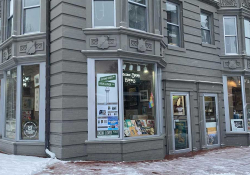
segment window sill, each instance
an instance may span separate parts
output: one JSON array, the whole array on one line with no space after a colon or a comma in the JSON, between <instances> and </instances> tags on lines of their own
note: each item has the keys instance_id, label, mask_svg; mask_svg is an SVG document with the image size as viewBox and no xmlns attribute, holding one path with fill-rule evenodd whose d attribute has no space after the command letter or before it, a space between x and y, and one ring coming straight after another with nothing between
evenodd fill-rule
<instances>
[{"instance_id":1,"label":"window sill","mask_svg":"<svg viewBox=\"0 0 250 175\"><path fill-rule=\"evenodd\" d=\"M163 140L165 137L165 135L159 135L161 136L156 135L155 136L151 136L139 137L131 137L127 139L107 139L109 138L105 139L102 139L88 140L85 141L86 144L92 144L103 143L112 144L112 143L114 144L123 143L123 144L135 142L141 142L139 141L143 142L146 141Z\"/></svg>"},{"instance_id":2,"label":"window sill","mask_svg":"<svg viewBox=\"0 0 250 175\"><path fill-rule=\"evenodd\" d=\"M203 43L200 44L204 47L206 47L216 49L217 47L216 46L211 44L201 42Z\"/></svg>"},{"instance_id":3,"label":"window sill","mask_svg":"<svg viewBox=\"0 0 250 175\"><path fill-rule=\"evenodd\" d=\"M244 131L241 131L237 132L226 132L226 135L246 135L250 134L249 132L244 132L246 131L242 132Z\"/></svg>"},{"instance_id":4,"label":"window sill","mask_svg":"<svg viewBox=\"0 0 250 175\"><path fill-rule=\"evenodd\" d=\"M182 52L186 52L186 50L187 49L183 48L177 46L169 45L168 43L167 47L169 50L173 50Z\"/></svg>"}]
</instances>

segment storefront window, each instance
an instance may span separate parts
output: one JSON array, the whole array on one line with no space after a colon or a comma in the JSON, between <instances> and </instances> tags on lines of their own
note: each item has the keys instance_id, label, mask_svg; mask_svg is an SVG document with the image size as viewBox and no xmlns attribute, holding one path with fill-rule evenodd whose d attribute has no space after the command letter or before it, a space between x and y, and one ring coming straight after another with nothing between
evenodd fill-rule
<instances>
[{"instance_id":1,"label":"storefront window","mask_svg":"<svg viewBox=\"0 0 250 175\"><path fill-rule=\"evenodd\" d=\"M123 89L124 111L124 133L125 137L145 136L152 135L156 135L157 128L155 127L156 119L155 91L155 64L143 64L131 62L125 62L123 66Z\"/></svg>"},{"instance_id":2,"label":"storefront window","mask_svg":"<svg viewBox=\"0 0 250 175\"><path fill-rule=\"evenodd\" d=\"M250 77L245 77L245 87L246 101L246 107L247 121L248 131L250 131Z\"/></svg>"},{"instance_id":3,"label":"storefront window","mask_svg":"<svg viewBox=\"0 0 250 175\"><path fill-rule=\"evenodd\" d=\"M227 77L227 81L228 97L228 102L230 125L231 131L244 131L244 120L243 103L242 96L241 77L239 76L235 77Z\"/></svg>"},{"instance_id":4,"label":"storefront window","mask_svg":"<svg viewBox=\"0 0 250 175\"><path fill-rule=\"evenodd\" d=\"M118 62L116 61L96 61L95 64L95 68L96 90L96 118L97 134L97 138L107 137L118 138L119 136L119 122L118 91Z\"/></svg>"},{"instance_id":5,"label":"storefront window","mask_svg":"<svg viewBox=\"0 0 250 175\"><path fill-rule=\"evenodd\" d=\"M6 132L5 134L6 138L13 139L15 139L16 133L16 99L17 81L17 69L13 69L11 70L6 72L6 102L5 107L6 105L6 112L5 110L6 116L6 123L5 127Z\"/></svg>"},{"instance_id":6,"label":"storefront window","mask_svg":"<svg viewBox=\"0 0 250 175\"><path fill-rule=\"evenodd\" d=\"M21 139L28 140L38 140L39 138L39 127L38 129L39 123L39 99L40 93L39 82L40 76L39 69L39 65L31 65L29 66L22 66L22 92L21 119Z\"/></svg>"}]
</instances>

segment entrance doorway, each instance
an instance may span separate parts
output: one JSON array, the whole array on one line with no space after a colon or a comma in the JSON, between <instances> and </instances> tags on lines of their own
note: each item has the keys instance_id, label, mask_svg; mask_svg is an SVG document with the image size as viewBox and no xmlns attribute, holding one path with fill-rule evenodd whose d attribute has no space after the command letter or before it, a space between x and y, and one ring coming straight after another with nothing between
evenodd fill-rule
<instances>
[{"instance_id":1,"label":"entrance doorway","mask_svg":"<svg viewBox=\"0 0 250 175\"><path fill-rule=\"evenodd\" d=\"M171 109L173 132L172 130L173 136L173 149L174 153L191 151L192 146L191 145L191 136L190 119L189 94L187 93L171 93Z\"/></svg>"}]
</instances>

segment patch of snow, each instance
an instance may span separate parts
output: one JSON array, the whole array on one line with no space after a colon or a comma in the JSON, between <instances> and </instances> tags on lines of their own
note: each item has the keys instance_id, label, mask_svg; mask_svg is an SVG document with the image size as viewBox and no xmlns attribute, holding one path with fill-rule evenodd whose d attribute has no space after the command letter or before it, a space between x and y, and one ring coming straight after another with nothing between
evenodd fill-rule
<instances>
[{"instance_id":1,"label":"patch of snow","mask_svg":"<svg viewBox=\"0 0 250 175\"><path fill-rule=\"evenodd\" d=\"M28 156L9 155L0 153L0 175L32 175L44 170L47 166L50 166L55 163L59 162L59 160L48 158L43 158Z\"/></svg>"}]
</instances>

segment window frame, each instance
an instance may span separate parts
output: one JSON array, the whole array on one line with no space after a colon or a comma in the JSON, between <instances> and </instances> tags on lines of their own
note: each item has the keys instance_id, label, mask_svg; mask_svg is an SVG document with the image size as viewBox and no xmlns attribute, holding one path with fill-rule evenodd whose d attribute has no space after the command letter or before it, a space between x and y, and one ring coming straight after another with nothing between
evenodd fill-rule
<instances>
[{"instance_id":1,"label":"window frame","mask_svg":"<svg viewBox=\"0 0 250 175\"><path fill-rule=\"evenodd\" d=\"M224 41L225 55L238 55L239 51L238 44L239 46L238 41L238 37L237 22L237 16L223 16L223 27ZM231 18L235 19L235 35L226 35L225 32L225 19L231 19ZM226 50L226 37L235 37L236 41L236 53L227 53Z\"/></svg>"},{"instance_id":2,"label":"window frame","mask_svg":"<svg viewBox=\"0 0 250 175\"><path fill-rule=\"evenodd\" d=\"M139 31L148 32L149 30L149 24L148 26L149 22L149 18L148 5L148 0L145 0L145 5L140 3L134 2L131 0L127 0L127 5L132 4L138 6L143 7L145 8L146 16L146 21L145 19L146 26L146 30L142 30L130 27L129 24L129 13L127 13L128 25L127 23L128 27L128 28Z\"/></svg>"},{"instance_id":3,"label":"window frame","mask_svg":"<svg viewBox=\"0 0 250 175\"><path fill-rule=\"evenodd\" d=\"M166 4L166 14L167 12L167 5L168 3L174 5L178 6L177 7L178 13L178 25L177 25L173 23L171 23L167 21L167 16L166 19L166 29L168 28L168 24L172 25L173 26L178 27L179 31L179 46L177 45L173 45L169 44L168 37L168 33L167 36L167 41L168 43L166 44L174 47L178 47L182 48L183 47L183 43L181 26L182 22L181 15L181 4L177 2L172 2L174 1L167 0L165 4Z\"/></svg>"},{"instance_id":4,"label":"window frame","mask_svg":"<svg viewBox=\"0 0 250 175\"><path fill-rule=\"evenodd\" d=\"M25 5L25 0L22 0L22 22L21 20L22 24L22 28L21 26L22 34L25 35L39 33L41 32L41 0L39 0L39 5L36 5L25 7L24 3ZM24 20L25 16L25 10L32 9L34 8L40 8L39 12L40 14L39 30L40 31L30 32L25 33L25 18Z\"/></svg>"},{"instance_id":5,"label":"window frame","mask_svg":"<svg viewBox=\"0 0 250 175\"><path fill-rule=\"evenodd\" d=\"M246 55L249 55L250 55L250 47L248 48L249 52L249 54L247 52L246 40L248 39L250 42L250 36L248 37L246 37L245 25L246 25L245 21L248 21L249 23L249 30L250 30L250 19L246 19L245 17L244 22L244 37L245 43ZM250 31L247 31L249 32L250 34Z\"/></svg>"},{"instance_id":6,"label":"window frame","mask_svg":"<svg viewBox=\"0 0 250 175\"><path fill-rule=\"evenodd\" d=\"M23 64L12 67L4 71L4 77L1 82L3 95L2 93L2 99L3 108L2 106L3 112L2 110L3 119L2 138L6 140L12 141L25 142L43 142L45 141L45 96L46 90L45 92L46 81L45 77L46 73L46 65L45 61L40 63ZM32 65L39 65L40 79L40 83L39 110L39 139L37 140L25 140L21 139L21 110L22 90L22 85L21 87L22 81L22 66L30 66ZM11 139L6 137L6 72L13 69L17 69L17 83L16 88L17 86L16 95L16 132L15 139Z\"/></svg>"},{"instance_id":7,"label":"window frame","mask_svg":"<svg viewBox=\"0 0 250 175\"><path fill-rule=\"evenodd\" d=\"M7 26L6 35L6 39L10 38L13 34L13 30L14 32L13 28L13 24L14 20L13 21L14 16L14 7L15 3L14 5L14 0L7 0ZM13 5L13 10L12 8L13 13L11 16L10 13L10 9L11 11L10 6L10 1L12 1ZM9 31L9 22L11 19L12 23L11 31Z\"/></svg>"},{"instance_id":8,"label":"window frame","mask_svg":"<svg viewBox=\"0 0 250 175\"><path fill-rule=\"evenodd\" d=\"M139 62L140 62L145 65L145 62L136 60L132 60L127 58L87 58L88 72L88 85L89 83L88 92L88 97L95 97L95 84L96 86L95 77L95 61L118 61L118 94L119 120L119 132L120 134L118 138L97 138L96 135L96 118L95 114L96 108L96 99L94 98L88 98L88 138L89 141L96 141L119 140L137 140L145 138L150 138L154 137L159 136L163 133L162 129L160 129L162 124L161 121L163 121L162 114L161 110L162 106L160 98L161 93L159 91L161 83L159 83L161 80L161 74L158 74L158 72L161 73L161 68L157 67L157 63L148 61L147 60L148 65L149 63L153 63L155 68L155 76L154 74L155 82L155 99L154 97L156 108L156 116L155 121L156 119L155 125L157 128L157 134L155 135L144 136L132 137L124 137L124 117L123 84L123 62L135 62L135 64Z\"/></svg>"},{"instance_id":9,"label":"window frame","mask_svg":"<svg viewBox=\"0 0 250 175\"><path fill-rule=\"evenodd\" d=\"M92 28L112 28L116 27L116 0L112 0L114 1L114 26L99 26L95 27L95 23L93 22L95 22L94 17L95 13L94 15L95 12L94 7L94 1L95 1L97 0L92 0L91 4L92 2Z\"/></svg>"},{"instance_id":10,"label":"window frame","mask_svg":"<svg viewBox=\"0 0 250 175\"><path fill-rule=\"evenodd\" d=\"M224 100L225 114L226 128L226 132L229 133L245 133L249 132L248 130L247 117L246 106L246 102L245 85L244 76L239 74L234 74L236 75L223 75L223 82ZM229 112L229 106L228 95L228 91L227 78L230 77L237 77L235 76L241 77L241 84L242 98L242 102L243 108L242 108L244 116L244 120L243 118L244 124L244 131L233 131L230 129L231 124Z\"/></svg>"},{"instance_id":11,"label":"window frame","mask_svg":"<svg viewBox=\"0 0 250 175\"><path fill-rule=\"evenodd\" d=\"M209 26L208 28L210 29L203 28L201 24L201 30L204 30L209 31L210 35L210 43L207 43L202 41L202 43L208 44L212 45L213 43L213 34L212 36L213 30L211 29L213 29L212 25L213 26L212 20L213 22L212 18L213 20L213 15L210 13L206 12L203 10L201 10L200 14L201 15L199 16L204 15L208 16ZM202 34L201 35L202 37Z\"/></svg>"}]
</instances>

